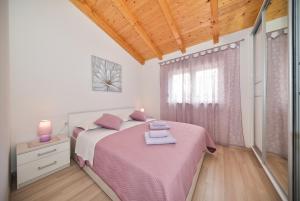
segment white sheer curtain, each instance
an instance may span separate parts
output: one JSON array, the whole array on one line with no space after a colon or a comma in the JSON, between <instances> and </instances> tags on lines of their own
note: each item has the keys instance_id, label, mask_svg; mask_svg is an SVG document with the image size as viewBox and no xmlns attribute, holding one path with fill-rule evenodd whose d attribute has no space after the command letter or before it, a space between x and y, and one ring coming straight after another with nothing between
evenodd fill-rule
<instances>
[{"instance_id":1,"label":"white sheer curtain","mask_svg":"<svg viewBox=\"0 0 300 201\"><path fill-rule=\"evenodd\" d=\"M244 141L242 129L242 121L240 96L239 59L240 61L239 50L239 43L234 43L229 45L205 51L192 55L174 60L161 66L161 119L190 123L202 126L208 130L218 143L226 145L231 145L244 146Z\"/></svg>"},{"instance_id":2,"label":"white sheer curtain","mask_svg":"<svg viewBox=\"0 0 300 201\"><path fill-rule=\"evenodd\" d=\"M283 29L281 30L275 31L267 34L267 42L268 52L267 57L268 61L267 78L267 94L266 98L267 106L267 120L266 124L267 126L267 151L270 152L281 155L283 157L287 158L288 154L288 104L289 100L288 89L288 42L287 29Z\"/></svg>"}]
</instances>

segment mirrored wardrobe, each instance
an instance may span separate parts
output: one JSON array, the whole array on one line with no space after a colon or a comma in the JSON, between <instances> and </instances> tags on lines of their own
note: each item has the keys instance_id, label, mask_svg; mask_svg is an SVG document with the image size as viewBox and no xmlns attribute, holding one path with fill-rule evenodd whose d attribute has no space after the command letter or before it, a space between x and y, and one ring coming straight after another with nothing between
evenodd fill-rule
<instances>
[{"instance_id":1,"label":"mirrored wardrobe","mask_svg":"<svg viewBox=\"0 0 300 201\"><path fill-rule=\"evenodd\" d=\"M254 103L255 120L254 131L254 149L257 155L262 162L265 168L282 197L288 198L289 186L289 173L288 164L289 142L289 121L291 121L289 110L290 104L290 95L289 72L289 46L288 23L288 0L272 0L265 1L253 33L254 57L254 82L255 86Z\"/></svg>"},{"instance_id":2,"label":"mirrored wardrobe","mask_svg":"<svg viewBox=\"0 0 300 201\"><path fill-rule=\"evenodd\" d=\"M288 127L289 95L289 74L288 51L288 33L287 6L288 4L286 0L275 0L282 5L282 13L284 16L274 19L268 16L272 16L272 12L278 12L274 7L272 1L266 10L266 54L267 65L266 76L266 97L265 123L266 127L265 131L266 161L267 165L279 184L286 194L288 194L288 134L289 130Z\"/></svg>"}]
</instances>

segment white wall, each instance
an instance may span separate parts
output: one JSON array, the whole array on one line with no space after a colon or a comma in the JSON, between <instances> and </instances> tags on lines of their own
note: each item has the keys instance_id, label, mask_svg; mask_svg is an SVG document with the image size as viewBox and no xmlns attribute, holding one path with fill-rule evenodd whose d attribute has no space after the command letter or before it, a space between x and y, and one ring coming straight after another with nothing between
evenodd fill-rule
<instances>
[{"instance_id":1,"label":"white wall","mask_svg":"<svg viewBox=\"0 0 300 201\"><path fill-rule=\"evenodd\" d=\"M137 106L139 102L141 65L137 62L88 18L71 4L69 0L10 0L10 54L11 68L11 118L13 123L12 130L13 139L12 148L12 157L14 158L15 143L36 139L36 128L39 121L43 119L48 119L52 121L55 134L63 127L69 112L92 110L106 108ZM95 92L91 90L91 55L95 55L118 63L122 65L122 93L115 93Z\"/></svg>"},{"instance_id":2,"label":"white wall","mask_svg":"<svg viewBox=\"0 0 300 201\"><path fill-rule=\"evenodd\" d=\"M1 0L0 3L0 116L0 161L0 200L3 201L8 200L9 194L9 161L10 141L9 118L9 48L8 17L8 0Z\"/></svg>"},{"instance_id":3,"label":"white wall","mask_svg":"<svg viewBox=\"0 0 300 201\"><path fill-rule=\"evenodd\" d=\"M284 28L287 28L288 26L288 17L286 16L282 16L284 17L277 18L273 20L266 22L266 32L270 32Z\"/></svg>"},{"instance_id":4,"label":"white wall","mask_svg":"<svg viewBox=\"0 0 300 201\"><path fill-rule=\"evenodd\" d=\"M250 34L252 29L250 28L228 35L224 36L220 38L220 43L215 46L217 46L228 43L238 41L236 40L245 39L241 44L240 65L241 69L240 73L241 91L242 116L243 118L243 131L244 133L246 146L248 147L252 146L253 142L253 100L254 102L253 95L254 91L253 86L253 40ZM161 62L157 59L153 59L148 61L143 68L142 75L141 77L143 81L142 98L143 106L147 112L157 118L161 117L160 116L160 76L159 78L160 67L158 63ZM187 50L186 54L187 54L203 50L214 46L210 40L209 42L202 43L189 48ZM164 60L175 58L183 55L179 52L175 52L164 56Z\"/></svg>"}]
</instances>

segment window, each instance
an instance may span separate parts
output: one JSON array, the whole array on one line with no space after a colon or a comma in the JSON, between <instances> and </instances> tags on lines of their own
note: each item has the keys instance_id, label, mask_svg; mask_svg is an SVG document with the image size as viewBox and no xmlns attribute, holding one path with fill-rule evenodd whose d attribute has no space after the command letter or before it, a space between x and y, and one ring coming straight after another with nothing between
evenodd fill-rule
<instances>
[{"instance_id":1,"label":"window","mask_svg":"<svg viewBox=\"0 0 300 201\"><path fill-rule=\"evenodd\" d=\"M196 72L195 85L195 93L194 98L196 103L208 103L217 102L218 98L218 71L216 68L212 69L211 69L199 71Z\"/></svg>"},{"instance_id":2,"label":"window","mask_svg":"<svg viewBox=\"0 0 300 201\"><path fill-rule=\"evenodd\" d=\"M190 88L191 90L190 81L190 75L189 73L186 73L182 74L174 74L172 77L169 90L169 98L168 102L173 103L182 103L184 98L185 101L183 102L191 100L190 99Z\"/></svg>"},{"instance_id":3,"label":"window","mask_svg":"<svg viewBox=\"0 0 300 201\"><path fill-rule=\"evenodd\" d=\"M168 103L181 103L185 102L202 103L210 103L217 102L218 98L218 70L215 68L211 69L197 71L192 79L190 73L178 74L174 74L171 79L169 83L169 92Z\"/></svg>"}]
</instances>

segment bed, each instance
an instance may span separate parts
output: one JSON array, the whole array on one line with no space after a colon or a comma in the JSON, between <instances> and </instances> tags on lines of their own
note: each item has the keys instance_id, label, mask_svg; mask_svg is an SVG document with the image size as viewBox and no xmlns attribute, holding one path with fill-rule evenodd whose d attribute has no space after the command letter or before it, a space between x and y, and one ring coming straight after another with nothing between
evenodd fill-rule
<instances>
[{"instance_id":1,"label":"bed","mask_svg":"<svg viewBox=\"0 0 300 201\"><path fill-rule=\"evenodd\" d=\"M204 128L189 124L174 122L167 122L171 127L170 131L177 141L177 144L157 145L145 145L144 133L149 130L149 123L154 119L147 119L147 122L125 121L119 131L109 131L101 129L94 129L90 132L78 127L82 121L92 121L97 119L104 113L108 113L123 116L128 116L133 110L133 108L122 108L120 109L104 110L100 111L75 113L69 115L69 134L71 137L73 157L83 169L101 188L113 201L191 201L204 156L207 152L211 153L215 151L215 144ZM85 161L74 153L75 146L82 147L83 151L88 154ZM83 145L84 138L87 143Z\"/></svg>"}]
</instances>

